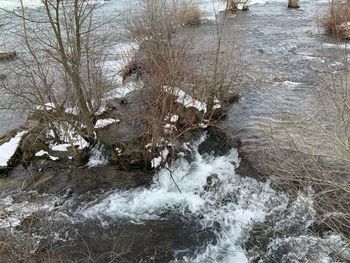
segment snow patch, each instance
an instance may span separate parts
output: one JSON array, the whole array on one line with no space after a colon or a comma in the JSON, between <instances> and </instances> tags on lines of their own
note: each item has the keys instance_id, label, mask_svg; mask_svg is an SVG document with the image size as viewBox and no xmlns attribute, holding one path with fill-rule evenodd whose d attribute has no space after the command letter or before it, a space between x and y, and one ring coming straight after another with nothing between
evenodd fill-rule
<instances>
[{"instance_id":1,"label":"snow patch","mask_svg":"<svg viewBox=\"0 0 350 263\"><path fill-rule=\"evenodd\" d=\"M100 119L96 121L94 128L96 129L103 128L110 125L114 123L118 123L121 121L118 119L114 119L108 118L110 119Z\"/></svg>"},{"instance_id":2,"label":"snow patch","mask_svg":"<svg viewBox=\"0 0 350 263\"><path fill-rule=\"evenodd\" d=\"M198 111L207 112L207 107L206 103L200 101L187 94L182 90L180 89L181 88L164 86L163 89L170 94L171 94L177 97L176 102L177 102L187 108L196 108ZM218 100L216 99L214 100L215 104L212 108L216 109L221 107Z\"/></svg>"},{"instance_id":3,"label":"snow patch","mask_svg":"<svg viewBox=\"0 0 350 263\"><path fill-rule=\"evenodd\" d=\"M53 103L45 103L47 104L37 106L36 109L37 110L41 110L41 111L45 110L49 111L55 109L55 104Z\"/></svg>"},{"instance_id":4,"label":"snow patch","mask_svg":"<svg viewBox=\"0 0 350 263\"><path fill-rule=\"evenodd\" d=\"M6 142L1 145L0 146L0 167L8 167L6 166L10 163L9 162L16 152L17 149L22 138L27 132L28 131L24 131L17 133L15 137L11 138L8 142Z\"/></svg>"},{"instance_id":5,"label":"snow patch","mask_svg":"<svg viewBox=\"0 0 350 263\"><path fill-rule=\"evenodd\" d=\"M62 152L68 151L68 149L66 149L72 145L70 144L58 144L56 145L50 145L50 149L53 151L57 151Z\"/></svg>"},{"instance_id":6,"label":"snow patch","mask_svg":"<svg viewBox=\"0 0 350 263\"><path fill-rule=\"evenodd\" d=\"M47 155L50 160L55 161L59 160L59 157L51 156L47 151L41 150L39 152L35 153L36 158L37 157L41 157Z\"/></svg>"},{"instance_id":7,"label":"snow patch","mask_svg":"<svg viewBox=\"0 0 350 263\"><path fill-rule=\"evenodd\" d=\"M166 148L161 151L159 156L154 158L151 160L151 164L152 168L155 168L160 167L161 164L165 162L166 162L166 160L169 154L169 150Z\"/></svg>"},{"instance_id":8,"label":"snow patch","mask_svg":"<svg viewBox=\"0 0 350 263\"><path fill-rule=\"evenodd\" d=\"M59 138L61 142L65 142L62 144L54 144L50 145L50 149L56 151L67 151L68 146L76 146L81 150L86 148L90 145L89 144L84 138L77 133L73 127L73 126L68 123L54 123L55 127L51 127L57 131ZM51 128L48 132L48 136L50 136L54 137L54 133L52 129Z\"/></svg>"},{"instance_id":9,"label":"snow patch","mask_svg":"<svg viewBox=\"0 0 350 263\"><path fill-rule=\"evenodd\" d=\"M177 127L175 125L171 124L167 123L169 124L165 124L164 127L163 131L164 133L165 134L169 135L173 134L173 132L177 130Z\"/></svg>"}]
</instances>

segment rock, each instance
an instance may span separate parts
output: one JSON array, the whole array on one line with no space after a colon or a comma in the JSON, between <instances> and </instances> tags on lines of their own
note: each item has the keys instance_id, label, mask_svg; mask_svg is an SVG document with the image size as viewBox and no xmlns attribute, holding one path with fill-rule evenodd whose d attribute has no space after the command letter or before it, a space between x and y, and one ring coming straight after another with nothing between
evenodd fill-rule
<instances>
[{"instance_id":1,"label":"rock","mask_svg":"<svg viewBox=\"0 0 350 263\"><path fill-rule=\"evenodd\" d=\"M7 176L7 174L17 163L20 158L22 152L21 151L20 147L22 140L23 142L23 137L26 133L26 131L17 132L19 131L15 130L14 130L0 137L0 175L3 175Z\"/></svg>"},{"instance_id":2,"label":"rock","mask_svg":"<svg viewBox=\"0 0 350 263\"><path fill-rule=\"evenodd\" d=\"M119 146L115 148L118 150L113 150L109 155L109 161L111 164L118 165L121 170L127 170L125 171L134 170L142 170L147 169L148 163L147 157L146 157L144 148L145 147L140 144L136 145L134 145L128 144L130 145Z\"/></svg>"},{"instance_id":3,"label":"rock","mask_svg":"<svg viewBox=\"0 0 350 263\"><path fill-rule=\"evenodd\" d=\"M17 57L17 55L15 51L0 51L0 60L9 59L13 59Z\"/></svg>"},{"instance_id":4,"label":"rock","mask_svg":"<svg viewBox=\"0 0 350 263\"><path fill-rule=\"evenodd\" d=\"M0 232L4 240L11 240L12 254L16 254L16 258L27 258L26 262L88 262L92 258L96 262L147 262L158 263L171 262L176 259L181 260L183 256L192 257L207 245L216 243L216 237L215 233L217 226L204 228L195 218L185 218L180 215L168 215L165 220L151 220L143 221L142 224L129 222L125 220L108 218L108 224L101 224L100 220L88 219L83 222L59 221L54 221L47 215L39 213L23 219L20 224L13 233ZM42 238L35 244L36 240L21 238L22 233L31 233ZM6 258L9 252L0 250L1 259ZM28 243L22 249L24 239ZM115 261L114 258L123 260ZM24 249L28 247L36 249Z\"/></svg>"},{"instance_id":5,"label":"rock","mask_svg":"<svg viewBox=\"0 0 350 263\"><path fill-rule=\"evenodd\" d=\"M233 142L225 132L217 128L209 126L207 133L207 137L206 140L201 143L198 147L198 152L202 155L208 154L216 156L222 156L228 153L230 149L234 146Z\"/></svg>"},{"instance_id":6,"label":"rock","mask_svg":"<svg viewBox=\"0 0 350 263\"><path fill-rule=\"evenodd\" d=\"M111 165L92 168L84 167L77 167L67 163L44 161L43 162L30 166L31 173L23 184L23 189L28 191L32 190L36 190L40 193L53 194L59 194L69 188L75 195L84 195L85 199L94 198L93 193L97 194L104 191L108 191L118 189L129 189L141 186L146 184L152 179L152 174L139 171L122 171L116 166ZM15 169L11 174L12 178L16 178L18 175L22 176L22 170L19 170L19 175ZM86 195L87 191L92 195Z\"/></svg>"},{"instance_id":7,"label":"rock","mask_svg":"<svg viewBox=\"0 0 350 263\"><path fill-rule=\"evenodd\" d=\"M299 8L300 7L299 2L299 0L288 0L288 8Z\"/></svg>"}]
</instances>

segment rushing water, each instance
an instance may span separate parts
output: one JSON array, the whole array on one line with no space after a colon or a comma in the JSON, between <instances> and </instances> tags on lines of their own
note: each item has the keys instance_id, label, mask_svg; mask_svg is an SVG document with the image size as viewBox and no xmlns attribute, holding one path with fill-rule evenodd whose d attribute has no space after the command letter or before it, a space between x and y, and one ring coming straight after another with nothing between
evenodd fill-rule
<instances>
[{"instance_id":1,"label":"rushing water","mask_svg":"<svg viewBox=\"0 0 350 263\"><path fill-rule=\"evenodd\" d=\"M269 182L263 182L236 174L240 161L236 149L228 149L217 154L203 151L202 142L211 142L205 133L189 144L190 157L178 159L169 167L158 172L150 185L130 190L117 190L93 197L94 201L76 205L74 200L64 202L65 197L58 197L51 195L37 195L33 192L20 194L16 192L0 200L0 207L5 216L0 217L0 228L14 228L21 225L21 218L29 216L33 213L50 213L50 235L63 242L63 247L68 245L73 238L62 225L72 225L73 228L95 219L95 225L101 224L103 229L107 229L115 223L140 225L152 222L164 222L179 218L189 222L198 222L202 227L189 229L181 238L186 241L186 235L197 235L206 230L213 232L216 238L208 243L200 242L201 246L193 248L185 248L175 251L175 262L222 263L236 263L254 262L259 256L263 262L335 262L334 254L340 253L344 256L350 256L350 250L339 236L330 233L320 237L312 233L309 229L314 222L316 213L314 209L312 200L307 193L300 193L295 200L291 200L282 193L272 189ZM266 256L247 249L247 243L250 237L257 242L266 243ZM258 224L267 230L263 234L275 233L269 237L252 235L251 232ZM41 229L33 229L33 236L40 244ZM151 260L132 260L132 262L163 262L156 257ZM98 245L100 237L95 233L93 238ZM253 242L253 246L259 246L263 244ZM146 248L148 244L138 244ZM93 229L84 229L93 233ZM107 234L113 234L112 228ZM118 242L130 242L122 239ZM136 238L134 243L141 242Z\"/></svg>"}]
</instances>

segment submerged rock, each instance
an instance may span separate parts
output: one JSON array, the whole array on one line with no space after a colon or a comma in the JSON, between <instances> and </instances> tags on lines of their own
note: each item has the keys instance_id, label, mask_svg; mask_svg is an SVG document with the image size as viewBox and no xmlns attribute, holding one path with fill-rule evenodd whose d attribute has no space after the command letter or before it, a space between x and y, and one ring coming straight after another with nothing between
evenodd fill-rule
<instances>
[{"instance_id":1,"label":"submerged rock","mask_svg":"<svg viewBox=\"0 0 350 263\"><path fill-rule=\"evenodd\" d=\"M15 51L0 51L0 60L9 59L13 59L17 57L17 55Z\"/></svg>"},{"instance_id":2,"label":"submerged rock","mask_svg":"<svg viewBox=\"0 0 350 263\"><path fill-rule=\"evenodd\" d=\"M41 164L30 167L32 171L28 172L28 176L23 184L23 190L35 190L40 193L51 194L58 194L70 189L70 191L76 195L84 195L88 192L93 193L98 193L116 189L128 189L138 187L144 185L151 180L152 176L151 174L138 171L131 172L118 170L118 167L110 165L92 168L84 167L76 167L67 163L60 163L48 161L45 161ZM95 198L95 197L86 195L86 199ZM15 170L11 176L16 177Z\"/></svg>"}]
</instances>

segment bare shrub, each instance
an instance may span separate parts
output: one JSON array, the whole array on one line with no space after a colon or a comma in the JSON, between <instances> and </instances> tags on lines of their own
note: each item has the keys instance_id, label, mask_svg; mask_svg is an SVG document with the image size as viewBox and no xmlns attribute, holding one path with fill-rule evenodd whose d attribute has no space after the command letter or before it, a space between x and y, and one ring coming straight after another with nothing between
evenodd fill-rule
<instances>
[{"instance_id":1,"label":"bare shrub","mask_svg":"<svg viewBox=\"0 0 350 263\"><path fill-rule=\"evenodd\" d=\"M224 115L224 110L220 104L225 103L232 88L232 81L236 75L231 72L232 67L228 67L227 61L234 61L231 57L227 58L227 54L221 55L222 24L217 28L214 47L210 50L196 50L194 37L191 32L182 30L184 23L182 9L185 1L168 0L168 1L153 0L144 3L142 14L132 18L127 25L131 40L139 45L139 49L125 68L123 74L124 82L133 77L141 79L144 86L142 97L143 103L139 103L143 113L142 118L146 119L149 136L146 140L154 142L164 139L175 141L192 130L202 129L213 124ZM169 120L173 117L179 120L173 122ZM171 13L173 19L169 19ZM186 4L186 9L190 10Z\"/></svg>"},{"instance_id":2,"label":"bare shrub","mask_svg":"<svg viewBox=\"0 0 350 263\"><path fill-rule=\"evenodd\" d=\"M200 24L201 15L200 12L198 5L192 1L182 1L180 5L180 10L178 11L179 15L179 19L182 24L187 25L196 25Z\"/></svg>"},{"instance_id":3,"label":"bare shrub","mask_svg":"<svg viewBox=\"0 0 350 263\"><path fill-rule=\"evenodd\" d=\"M103 31L103 22L94 22L93 17L98 5L79 0L67 1L42 0L42 7L35 18L33 18L32 10L26 8L25 3L21 0L21 8L16 11L4 10L20 21L22 28L22 33L18 36L25 53L16 63L16 68L10 69L8 81L1 81L1 93L15 97L18 104L30 110L40 110L41 119L53 130L53 134L56 140L60 140L60 130L54 127L69 127L91 144L95 139L94 129L95 117L95 112L100 108L102 96L111 86L103 71L103 64L107 56L106 50L108 43L107 38Z\"/></svg>"},{"instance_id":4,"label":"bare shrub","mask_svg":"<svg viewBox=\"0 0 350 263\"><path fill-rule=\"evenodd\" d=\"M321 23L325 26L328 31L333 34L337 37L344 39L349 39L350 35L349 27L350 17L350 2L348 1L336 0L331 0L329 4L329 8L327 12L325 14L323 19L321 19Z\"/></svg>"}]
</instances>

